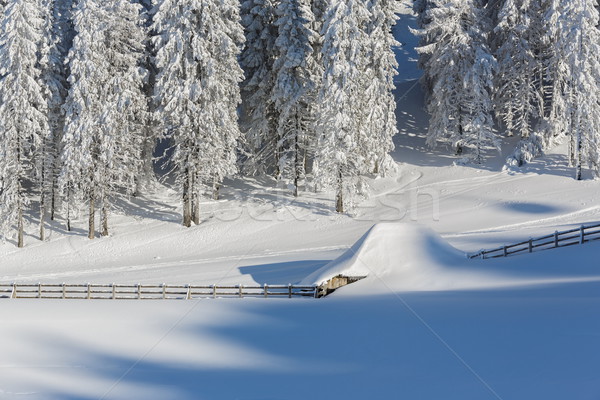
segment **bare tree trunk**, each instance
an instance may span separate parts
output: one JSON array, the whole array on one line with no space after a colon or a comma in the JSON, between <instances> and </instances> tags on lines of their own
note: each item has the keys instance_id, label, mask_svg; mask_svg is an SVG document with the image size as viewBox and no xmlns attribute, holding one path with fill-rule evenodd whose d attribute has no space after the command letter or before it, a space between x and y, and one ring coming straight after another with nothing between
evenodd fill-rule
<instances>
[{"instance_id":1,"label":"bare tree trunk","mask_svg":"<svg viewBox=\"0 0 600 400\"><path fill-rule=\"evenodd\" d=\"M296 111L296 134L294 140L294 153L295 151L294 158L294 179L293 183L294 185L294 189L293 193L294 197L298 197L299 192L298 188L299 184L299 177L302 172L302 167L300 159L300 147L299 142L300 122Z\"/></svg>"},{"instance_id":2,"label":"bare tree trunk","mask_svg":"<svg viewBox=\"0 0 600 400\"><path fill-rule=\"evenodd\" d=\"M70 187L68 187L67 190L67 231L71 232L71 194Z\"/></svg>"},{"instance_id":3,"label":"bare tree trunk","mask_svg":"<svg viewBox=\"0 0 600 400\"><path fill-rule=\"evenodd\" d=\"M44 241L45 239L45 229L44 225L45 221L45 213L46 209L45 204L45 194L42 187L42 192L40 196L40 219L39 226L40 230L39 233L39 237L40 241Z\"/></svg>"},{"instance_id":4,"label":"bare tree trunk","mask_svg":"<svg viewBox=\"0 0 600 400\"><path fill-rule=\"evenodd\" d=\"M458 112L458 120L459 118L458 125L458 133L460 138L464 137L463 136L462 114L462 110L461 107L459 107ZM455 153L458 157L459 156L463 154L463 148L461 144L456 145Z\"/></svg>"},{"instance_id":5,"label":"bare tree trunk","mask_svg":"<svg viewBox=\"0 0 600 400\"><path fill-rule=\"evenodd\" d=\"M192 222L196 225L200 225L200 194L198 190L196 190L197 185L196 182L197 177L193 175L190 176L191 181L190 185L191 205L191 216Z\"/></svg>"},{"instance_id":6,"label":"bare tree trunk","mask_svg":"<svg viewBox=\"0 0 600 400\"><path fill-rule=\"evenodd\" d=\"M344 213L343 189L343 178L341 168L338 171L338 185L336 197L336 212L340 213Z\"/></svg>"},{"instance_id":7,"label":"bare tree trunk","mask_svg":"<svg viewBox=\"0 0 600 400\"><path fill-rule=\"evenodd\" d=\"M579 129L580 128L578 128L576 140L575 157L574 155L575 160L576 176L576 180L582 180L582 153L581 155L582 147L582 142L581 133Z\"/></svg>"},{"instance_id":8,"label":"bare tree trunk","mask_svg":"<svg viewBox=\"0 0 600 400\"><path fill-rule=\"evenodd\" d=\"M108 209L105 196L104 193L102 197L101 217L102 231L101 235L103 236L107 236L109 235L108 222Z\"/></svg>"},{"instance_id":9,"label":"bare tree trunk","mask_svg":"<svg viewBox=\"0 0 600 400\"><path fill-rule=\"evenodd\" d=\"M89 208L88 229L88 238L90 239L94 239L95 237L95 200L93 192L90 194L89 201Z\"/></svg>"},{"instance_id":10,"label":"bare tree trunk","mask_svg":"<svg viewBox=\"0 0 600 400\"><path fill-rule=\"evenodd\" d=\"M19 200L18 207L19 207L18 212L18 230L17 247L19 248L23 248L24 246L24 241L23 237L24 235L24 231L23 212L21 203Z\"/></svg>"},{"instance_id":11,"label":"bare tree trunk","mask_svg":"<svg viewBox=\"0 0 600 400\"><path fill-rule=\"evenodd\" d=\"M55 217L56 197L56 181L54 177L52 181L51 198L51 202L50 207L51 205L50 216L50 220L54 222Z\"/></svg>"},{"instance_id":12,"label":"bare tree trunk","mask_svg":"<svg viewBox=\"0 0 600 400\"><path fill-rule=\"evenodd\" d=\"M192 193L191 195L190 180L190 174L189 169L186 168L184 176L183 189L183 226L190 227L192 222L191 199Z\"/></svg>"},{"instance_id":13,"label":"bare tree trunk","mask_svg":"<svg viewBox=\"0 0 600 400\"><path fill-rule=\"evenodd\" d=\"M191 212L192 220L195 225L199 225L201 221L200 218L200 194L196 191L192 191L192 200L191 205L192 209Z\"/></svg>"},{"instance_id":14,"label":"bare tree trunk","mask_svg":"<svg viewBox=\"0 0 600 400\"><path fill-rule=\"evenodd\" d=\"M213 181L212 196L215 201L219 199L220 191L220 186L217 180L216 175L214 178L213 176Z\"/></svg>"}]
</instances>

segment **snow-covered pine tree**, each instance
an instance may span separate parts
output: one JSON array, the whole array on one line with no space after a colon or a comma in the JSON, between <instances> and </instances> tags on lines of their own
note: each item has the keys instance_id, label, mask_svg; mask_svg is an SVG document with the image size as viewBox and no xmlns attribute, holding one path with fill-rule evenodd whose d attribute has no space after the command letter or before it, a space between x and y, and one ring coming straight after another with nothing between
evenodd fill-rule
<instances>
[{"instance_id":1,"label":"snow-covered pine tree","mask_svg":"<svg viewBox=\"0 0 600 400\"><path fill-rule=\"evenodd\" d=\"M318 143L313 174L319 189L333 188L336 192L336 211L342 213L352 201L358 190L360 173L364 164L362 153L358 147L358 140L361 119L369 105L362 102L362 84L367 58L365 44L367 40L365 28L370 15L363 0L332 0L326 12L323 30L324 35L323 50L324 77L318 100L320 104L317 122Z\"/></svg>"},{"instance_id":2,"label":"snow-covered pine tree","mask_svg":"<svg viewBox=\"0 0 600 400\"><path fill-rule=\"evenodd\" d=\"M281 153L278 160L279 179L292 181L294 197L298 195L299 181L305 178L305 167L307 160L308 144L313 142L314 132L314 117L311 105L315 100L322 72L315 59L312 44L319 38L312 28L315 19L307 0L281 0L276 10L277 18L275 24L278 28L278 35L275 45L276 59L273 66L275 84L272 96L278 118L277 123L277 136L280 143Z\"/></svg>"},{"instance_id":3,"label":"snow-covered pine tree","mask_svg":"<svg viewBox=\"0 0 600 400\"><path fill-rule=\"evenodd\" d=\"M567 113L561 117L569 120L570 148L570 160L576 170L575 176L578 181L582 178L582 166L586 163L596 176L600 176L600 32L597 28L599 21L599 16L594 0L562 0L560 4L559 21L559 27L555 43L557 55L565 60L564 69L565 77L558 77L563 81L566 95L564 111Z\"/></svg>"},{"instance_id":4,"label":"snow-covered pine tree","mask_svg":"<svg viewBox=\"0 0 600 400\"><path fill-rule=\"evenodd\" d=\"M365 160L367 164L367 172L372 172L383 175L395 166L389 154L394 148L393 137L398 133L395 114L396 104L393 92L395 87L394 78L397 74L397 62L393 49L401 44L393 37L392 31L397 19L396 13L397 7L395 0L370 0L368 6L371 16L366 29L367 37L369 41L367 46L368 56L368 66L365 72L365 90L362 95L368 107L364 125L361 130L364 137L361 147L365 153Z\"/></svg>"},{"instance_id":5,"label":"snow-covered pine tree","mask_svg":"<svg viewBox=\"0 0 600 400\"><path fill-rule=\"evenodd\" d=\"M423 29L431 22L430 17L430 9L437 7L437 0L414 0L413 6L413 10L416 15L416 24L419 29ZM427 97L431 94L433 87L432 79L428 75L428 71L426 67L428 60L428 56L425 52L419 55L418 65L423 72L423 74L420 79L421 84ZM429 31L427 36L422 32L412 30L412 32L421 36L420 41L420 46L424 46L430 43L434 42L434 38L428 35L432 35L437 31Z\"/></svg>"},{"instance_id":6,"label":"snow-covered pine tree","mask_svg":"<svg viewBox=\"0 0 600 400\"><path fill-rule=\"evenodd\" d=\"M40 200L40 239L44 241L44 223L47 210L50 212L49 219L54 220L59 196L58 192L57 181L60 170L60 145L64 127L64 113L63 106L68 92L67 71L65 61L74 35L71 19L72 0L55 0L50 2L45 9L44 41L40 50L40 66L42 70L42 80L48 89L47 103L48 107L48 120L50 131L48 136L36 154L39 161L38 165Z\"/></svg>"},{"instance_id":7,"label":"snow-covered pine tree","mask_svg":"<svg viewBox=\"0 0 600 400\"><path fill-rule=\"evenodd\" d=\"M101 211L102 235L108 235L108 214L113 198L122 194L131 194L135 189L135 177L139 171L142 138L140 124L147 105L143 90L145 72L140 66L143 55L144 33L140 18L140 6L125 0L81 0L75 9L74 20L76 35L68 59L70 71L69 81L71 85L65 106L66 116L62 158L63 165L59 184L65 192L74 191L75 199L87 202L89 211L88 238L95 238L95 212L98 205Z\"/></svg>"},{"instance_id":8,"label":"snow-covered pine tree","mask_svg":"<svg viewBox=\"0 0 600 400\"><path fill-rule=\"evenodd\" d=\"M554 39L557 27L557 11L553 1L526 0L526 12L517 9L517 13L526 17L522 22L521 27L511 28L511 35L518 35L521 30L524 36L519 44L514 36L514 43L528 52L529 56L522 55L531 59L528 69L531 76L517 79L522 83L530 84L531 116L527 119L531 123L527 134L517 145L515 150L507 160L507 164L519 166L542 154L544 150L554 145L560 136L557 132L563 129L551 121L554 108L559 105L561 94L560 83L556 80L557 85L552 77L561 63L557 62L554 52ZM499 53L498 58L501 69L514 70L511 66L513 60L503 59ZM499 33L495 42L499 42L504 37ZM553 101L554 93L558 94L558 102ZM497 92L502 84L497 79ZM500 47L502 43L496 43L496 48ZM506 26L500 32L506 32ZM502 73L496 73L500 79ZM527 90L523 85L523 90Z\"/></svg>"},{"instance_id":9,"label":"snow-covered pine tree","mask_svg":"<svg viewBox=\"0 0 600 400\"><path fill-rule=\"evenodd\" d=\"M174 151L170 161L173 166L177 183L182 193L184 226L190 226L192 221L199 224L199 206L201 192L206 185L212 185L214 196L224 176L233 174L236 170L236 145L241 136L237 122L237 106L240 102L239 85L243 78L243 73L237 61L241 46L244 40L243 29L239 21L239 0L192 0L185 3L173 0L161 0L154 18L154 30L160 34L156 38L157 53L156 62L159 71L155 88L155 97L159 104L158 112L163 113L165 137L171 141Z\"/></svg>"},{"instance_id":10,"label":"snow-covered pine tree","mask_svg":"<svg viewBox=\"0 0 600 400\"><path fill-rule=\"evenodd\" d=\"M498 61L498 70L496 75L494 99L496 114L499 120L503 122L508 136L518 135L523 138L529 137L536 120L543 116L543 109L538 108L544 103L538 97L540 93L535 84L536 74L540 67L540 62L532 45L532 22L533 0L506 0L501 9L498 16L498 22L494 30L495 39L498 43L498 47L495 51L495 56Z\"/></svg>"},{"instance_id":11,"label":"snow-covered pine tree","mask_svg":"<svg viewBox=\"0 0 600 400\"><path fill-rule=\"evenodd\" d=\"M244 163L244 170L250 174L261 173L277 173L277 163L279 151L276 131L277 117L276 109L271 96L275 83L273 71L275 41L277 37L277 28L275 24L275 10L276 6L274 0L244 0L241 6L242 23L245 30L245 46L241 54L240 63L245 73L245 79L241 85L242 105L241 127L245 135L245 141L248 153L248 158Z\"/></svg>"},{"instance_id":12,"label":"snow-covered pine tree","mask_svg":"<svg viewBox=\"0 0 600 400\"><path fill-rule=\"evenodd\" d=\"M47 115L46 90L41 79L41 71L39 67L39 55L44 38L44 15L41 3L37 0L15 0L6 5L0 31L0 70L2 74L0 79L0 153L0 231L5 237L15 225L17 229L17 247L23 247L24 221L24 211L31 197L25 186L27 181L34 182L39 186L39 172L36 168L35 151L40 151L49 136L49 131Z\"/></svg>"},{"instance_id":13,"label":"snow-covered pine tree","mask_svg":"<svg viewBox=\"0 0 600 400\"><path fill-rule=\"evenodd\" d=\"M430 22L419 32L425 38L435 40L418 48L418 52L427 56L426 73L430 78L434 89L428 100L427 108L431 116L427 142L431 145L441 142L450 143L456 154L462 154L465 147L474 148L473 157L476 162L482 162L483 149L498 146L492 127L491 107L489 105L492 89L492 73L495 63L485 37L487 19L482 4L477 0L452 0L430 9L427 16Z\"/></svg>"},{"instance_id":14,"label":"snow-covered pine tree","mask_svg":"<svg viewBox=\"0 0 600 400\"><path fill-rule=\"evenodd\" d=\"M154 171L154 153L160 133L160 124L155 120L160 116L154 111L155 104L153 100L153 95L156 78L157 70L154 62L156 53L154 43L150 38L156 35L151 29L155 9L153 0L134 0L143 6L142 13L143 24L148 34L145 41L145 53L142 66L147 72L147 76L144 87L144 92L147 98L147 107L146 120L143 129L144 141L141 157L141 168L139 177L136 180L137 186L135 195L141 194L150 185L156 182L156 177Z\"/></svg>"}]
</instances>

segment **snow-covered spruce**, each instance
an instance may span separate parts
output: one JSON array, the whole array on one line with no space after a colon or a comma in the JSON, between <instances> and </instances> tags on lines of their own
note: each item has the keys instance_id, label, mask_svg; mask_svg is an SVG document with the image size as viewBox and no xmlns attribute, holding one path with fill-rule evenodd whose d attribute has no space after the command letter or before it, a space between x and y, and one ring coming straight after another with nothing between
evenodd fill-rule
<instances>
[{"instance_id":1,"label":"snow-covered spruce","mask_svg":"<svg viewBox=\"0 0 600 400\"><path fill-rule=\"evenodd\" d=\"M275 24L275 0L244 0L241 6L242 23L245 30L245 45L240 57L240 62L245 74L245 79L241 85L242 105L241 128L245 135L245 144L246 158L243 162L243 171L249 174L266 173L277 174L277 167L278 141L276 133L277 116L272 94L275 82L273 71L275 41L277 37L277 28Z\"/></svg>"},{"instance_id":2,"label":"snow-covered spruce","mask_svg":"<svg viewBox=\"0 0 600 400\"><path fill-rule=\"evenodd\" d=\"M487 44L485 35L487 20L484 7L479 0L452 0L428 10L426 18L428 22L423 29L416 32L428 40L427 44L417 48L418 52L427 56L426 73L432 84L432 92L428 99L427 109L431 116L427 141L431 145L441 142L450 143L456 154L462 154L465 147L471 148L473 153L468 156L476 163L482 163L484 151L489 148L498 148L498 140L493 130L491 95L493 88L493 72L496 63Z\"/></svg>"},{"instance_id":3,"label":"snow-covered spruce","mask_svg":"<svg viewBox=\"0 0 600 400\"><path fill-rule=\"evenodd\" d=\"M44 14L41 2L37 0L15 0L6 5L0 29L0 112L0 189L0 232L4 236L9 236L8 232L17 226L17 247L23 247L24 223L24 211L32 196L25 186L26 181L34 182L34 187L44 194L46 187L48 161L46 152L48 144L51 140L47 114L47 89L44 85L41 75L39 56L46 51L44 28Z\"/></svg>"},{"instance_id":4,"label":"snow-covered spruce","mask_svg":"<svg viewBox=\"0 0 600 400\"><path fill-rule=\"evenodd\" d=\"M561 0L558 21L560 27L556 31L556 56L565 62L556 77L561 84L564 91L564 106L560 109L565 113L554 117L566 119L569 125L570 142L570 162L575 168L575 176L578 181L582 178L582 166L586 163L596 176L600 176L600 97L600 32L597 28L599 21L599 15L593 0Z\"/></svg>"},{"instance_id":5,"label":"snow-covered spruce","mask_svg":"<svg viewBox=\"0 0 600 400\"><path fill-rule=\"evenodd\" d=\"M354 197L359 190L360 174L365 164L364 154L359 147L358 137L362 118L371 105L365 104L362 95L364 87L362 84L365 80L363 74L369 62L366 44L368 40L365 28L370 16L366 3L362 0L332 0L325 15L323 45L324 78L318 100L320 104L317 123L318 144L313 171L318 189L333 188L336 193L336 212L342 212L351 205Z\"/></svg>"},{"instance_id":6,"label":"snow-covered spruce","mask_svg":"<svg viewBox=\"0 0 600 400\"><path fill-rule=\"evenodd\" d=\"M140 6L125 0L83 0L78 3L74 13L74 23L76 34L68 59L70 72L69 81L71 87L64 107L66 116L63 140L62 169L59 181L70 208L77 202L83 201L88 204L89 216L88 238L95 238L95 212L98 205L101 211L101 227L103 236L108 234L108 214L113 199L123 194L131 194L135 189L135 178L139 173L142 145L141 124L147 104L143 91L145 72L140 66L143 55L145 34L140 17Z\"/></svg>"},{"instance_id":7,"label":"snow-covered spruce","mask_svg":"<svg viewBox=\"0 0 600 400\"><path fill-rule=\"evenodd\" d=\"M154 19L153 29L159 34L156 38L156 63L159 71L155 88L155 97L158 104L157 112L161 113L164 121L164 137L170 141L174 151L170 161L183 199L183 225L188 226L200 222L199 209L201 194L206 185L212 186L214 197L224 177L236 173L236 149L241 136L237 121L237 106L240 102L239 84L244 78L237 59L244 41L243 29L239 20L239 0L191 0L184 5L174 0L164 0L159 3Z\"/></svg>"},{"instance_id":8,"label":"snow-covered spruce","mask_svg":"<svg viewBox=\"0 0 600 400\"><path fill-rule=\"evenodd\" d=\"M277 17L275 24L278 28L278 35L275 45L276 59L273 66L273 73L275 81L272 97L277 117L276 135L278 140L277 163L278 179L292 182L294 196L298 195L299 183L305 176L305 166L308 161L308 153L313 151L314 143L314 119L312 103L314 103L321 79L322 71L314 56L313 43L317 41L317 34L312 29L314 17L307 0L282 0L275 11Z\"/></svg>"},{"instance_id":9,"label":"snow-covered spruce","mask_svg":"<svg viewBox=\"0 0 600 400\"><path fill-rule=\"evenodd\" d=\"M43 42L44 48L40 53L44 57L39 61L42 69L42 79L49 92L47 100L48 106L48 121L50 129L50 136L45 147L44 167L42 170L44 178L44 186L40 188L40 239L44 240L44 217L48 209L50 220L54 220L60 199L60 194L58 188L58 178L61 167L60 157L62 136L64 131L65 116L63 107L68 93L68 69L66 63L68 52L72 44L74 32L71 19L71 12L73 5L73 0L56 0L49 2L45 10L45 28L44 33L47 39Z\"/></svg>"},{"instance_id":10,"label":"snow-covered spruce","mask_svg":"<svg viewBox=\"0 0 600 400\"><path fill-rule=\"evenodd\" d=\"M394 78L397 73L398 66L393 49L401 44L393 38L392 29L397 19L397 5L395 0L371 0L368 5L371 16L366 28L368 42L367 49L368 53L367 68L364 73L365 79L365 90L363 94L363 99L369 106L362 130L363 138L360 148L365 152L366 172L371 172L382 175L395 168L395 164L389 155L394 149L393 137L398 133L395 111L397 107L393 92L394 88Z\"/></svg>"},{"instance_id":11,"label":"snow-covered spruce","mask_svg":"<svg viewBox=\"0 0 600 400\"><path fill-rule=\"evenodd\" d=\"M498 69L495 79L494 99L496 114L499 120L503 122L508 136L516 135L526 138L530 136L535 120L543 116L543 100L538 89L536 79L540 76L537 72L541 70L541 63L533 44L535 26L532 23L534 8L534 2L530 0L506 0L503 5L498 16L499 20L494 30L495 40L498 44L495 54L498 64Z\"/></svg>"}]
</instances>

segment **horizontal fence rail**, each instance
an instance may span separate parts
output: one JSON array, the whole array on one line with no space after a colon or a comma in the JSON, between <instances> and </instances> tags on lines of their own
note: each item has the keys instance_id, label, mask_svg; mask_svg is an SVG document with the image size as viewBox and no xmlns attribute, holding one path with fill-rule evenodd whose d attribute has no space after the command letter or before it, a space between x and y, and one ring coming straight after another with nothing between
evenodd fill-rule
<instances>
[{"instance_id":1,"label":"horizontal fence rail","mask_svg":"<svg viewBox=\"0 0 600 400\"><path fill-rule=\"evenodd\" d=\"M468 258L472 259L477 258L485 259L503 257L527 253L531 253L535 251L545 250L585 243L600 239L600 224L595 224L563 231L556 231L552 234L534 238L514 244L506 245L497 248L486 250L482 250L476 253L468 254Z\"/></svg>"},{"instance_id":2,"label":"horizontal fence rail","mask_svg":"<svg viewBox=\"0 0 600 400\"><path fill-rule=\"evenodd\" d=\"M206 286L194 285L162 285L90 284L14 284L0 284L0 298L29 299L95 299L134 300L184 299L219 298L244 298L248 297L261 298L268 298L277 297L282 298L311 297L315 298L321 297L322 293L318 286L285 285L266 285L261 286L243 285L210 285Z\"/></svg>"}]
</instances>

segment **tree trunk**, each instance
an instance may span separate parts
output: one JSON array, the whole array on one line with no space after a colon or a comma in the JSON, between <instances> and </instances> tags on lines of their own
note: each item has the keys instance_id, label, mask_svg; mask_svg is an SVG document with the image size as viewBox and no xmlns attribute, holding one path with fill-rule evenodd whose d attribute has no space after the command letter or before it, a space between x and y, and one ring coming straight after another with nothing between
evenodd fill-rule
<instances>
[{"instance_id":1,"label":"tree trunk","mask_svg":"<svg viewBox=\"0 0 600 400\"><path fill-rule=\"evenodd\" d=\"M577 133L576 144L575 154L576 180L582 180L582 153L581 155L582 147L582 142L581 133L579 129L578 129Z\"/></svg>"},{"instance_id":2,"label":"tree trunk","mask_svg":"<svg viewBox=\"0 0 600 400\"><path fill-rule=\"evenodd\" d=\"M338 185L336 197L336 212L340 213L344 213L343 189L343 178L341 168L338 171Z\"/></svg>"},{"instance_id":3,"label":"tree trunk","mask_svg":"<svg viewBox=\"0 0 600 400\"><path fill-rule=\"evenodd\" d=\"M95 194L91 193L89 199L89 209L88 230L88 238L90 239L94 239L95 237L95 200L94 195Z\"/></svg>"},{"instance_id":4,"label":"tree trunk","mask_svg":"<svg viewBox=\"0 0 600 400\"><path fill-rule=\"evenodd\" d=\"M192 174L190 178L191 180L190 186L191 204L191 218L192 222L196 225L200 225L200 193L196 189L197 186L196 181L196 177Z\"/></svg>"},{"instance_id":5,"label":"tree trunk","mask_svg":"<svg viewBox=\"0 0 600 400\"><path fill-rule=\"evenodd\" d=\"M197 191L193 191L192 204L192 218L193 222L195 225L199 225L201 221L200 218L200 195Z\"/></svg>"},{"instance_id":6,"label":"tree trunk","mask_svg":"<svg viewBox=\"0 0 600 400\"><path fill-rule=\"evenodd\" d=\"M109 235L108 222L108 208L106 202L105 196L104 194L102 200L101 217L102 231L101 235L105 237Z\"/></svg>"},{"instance_id":7,"label":"tree trunk","mask_svg":"<svg viewBox=\"0 0 600 400\"><path fill-rule=\"evenodd\" d=\"M183 206L183 226L187 227L191 226L192 219L191 210L191 197L190 178L190 174L189 169L186 169L184 174L183 191L183 200L182 198Z\"/></svg>"},{"instance_id":8,"label":"tree trunk","mask_svg":"<svg viewBox=\"0 0 600 400\"><path fill-rule=\"evenodd\" d=\"M70 232L71 230L71 203L70 201L71 193L69 188L67 188L67 231Z\"/></svg>"},{"instance_id":9,"label":"tree trunk","mask_svg":"<svg viewBox=\"0 0 600 400\"><path fill-rule=\"evenodd\" d=\"M18 207L19 207L18 212L18 230L17 247L19 248L23 248L24 246L24 241L23 237L24 235L24 231L23 212L21 203L19 200Z\"/></svg>"},{"instance_id":10,"label":"tree trunk","mask_svg":"<svg viewBox=\"0 0 600 400\"><path fill-rule=\"evenodd\" d=\"M212 190L213 200L218 200L220 195L220 186L215 176L213 179L213 186Z\"/></svg>"},{"instance_id":11,"label":"tree trunk","mask_svg":"<svg viewBox=\"0 0 600 400\"><path fill-rule=\"evenodd\" d=\"M461 140L462 140L463 135L462 114L462 110L460 106L458 109L458 135ZM456 155L459 156L463 154L463 148L459 141L459 143L456 147L455 152Z\"/></svg>"},{"instance_id":12,"label":"tree trunk","mask_svg":"<svg viewBox=\"0 0 600 400\"><path fill-rule=\"evenodd\" d=\"M40 214L39 227L40 229L39 233L39 237L40 241L44 241L45 239L45 229L44 225L45 219L45 194L42 187L42 192L40 196Z\"/></svg>"},{"instance_id":13,"label":"tree trunk","mask_svg":"<svg viewBox=\"0 0 600 400\"><path fill-rule=\"evenodd\" d=\"M50 216L50 220L54 222L55 217L56 197L56 180L57 179L53 178L52 183L51 193Z\"/></svg>"},{"instance_id":14,"label":"tree trunk","mask_svg":"<svg viewBox=\"0 0 600 400\"><path fill-rule=\"evenodd\" d=\"M300 157L299 133L300 131L300 122L296 111L296 134L294 140L294 179L293 183L294 185L294 189L293 193L294 197L298 197L299 190L298 189L299 182L299 178L302 172L302 167Z\"/></svg>"}]
</instances>

